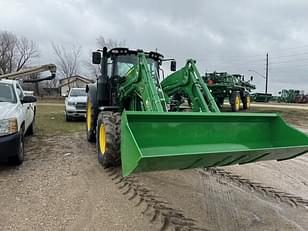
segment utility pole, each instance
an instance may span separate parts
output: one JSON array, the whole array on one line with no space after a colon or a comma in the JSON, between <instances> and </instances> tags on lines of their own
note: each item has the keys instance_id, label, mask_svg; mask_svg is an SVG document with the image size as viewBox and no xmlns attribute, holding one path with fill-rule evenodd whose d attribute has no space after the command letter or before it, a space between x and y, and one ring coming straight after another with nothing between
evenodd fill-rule
<instances>
[{"instance_id":1,"label":"utility pole","mask_svg":"<svg viewBox=\"0 0 308 231\"><path fill-rule=\"evenodd\" d=\"M267 102L267 98L268 88L268 52L266 55L266 76L265 74L266 79L265 92L266 96L265 97L265 102Z\"/></svg>"}]
</instances>

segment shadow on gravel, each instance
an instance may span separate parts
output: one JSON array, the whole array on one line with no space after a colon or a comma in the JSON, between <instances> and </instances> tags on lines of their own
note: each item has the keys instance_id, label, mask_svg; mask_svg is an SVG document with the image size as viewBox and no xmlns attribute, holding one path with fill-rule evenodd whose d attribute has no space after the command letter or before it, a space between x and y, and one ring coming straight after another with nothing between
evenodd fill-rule
<instances>
[{"instance_id":1,"label":"shadow on gravel","mask_svg":"<svg viewBox=\"0 0 308 231\"><path fill-rule=\"evenodd\" d=\"M1 162L0 163L0 175L1 173L1 172L5 171L9 171L18 170L19 168L19 166L15 166L8 163L8 162L3 161Z\"/></svg>"}]
</instances>

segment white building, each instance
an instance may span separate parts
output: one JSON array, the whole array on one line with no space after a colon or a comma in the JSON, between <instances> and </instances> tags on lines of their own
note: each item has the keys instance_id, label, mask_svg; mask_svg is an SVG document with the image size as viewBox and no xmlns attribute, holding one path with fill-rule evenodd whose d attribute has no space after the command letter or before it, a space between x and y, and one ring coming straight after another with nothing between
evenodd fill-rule
<instances>
[{"instance_id":1,"label":"white building","mask_svg":"<svg viewBox=\"0 0 308 231\"><path fill-rule=\"evenodd\" d=\"M67 95L70 89L73 88L82 88L86 87L86 85L94 82L94 80L93 79L89 79L85 77L77 75L62 79L59 82L59 87L61 96L63 96Z\"/></svg>"}]
</instances>

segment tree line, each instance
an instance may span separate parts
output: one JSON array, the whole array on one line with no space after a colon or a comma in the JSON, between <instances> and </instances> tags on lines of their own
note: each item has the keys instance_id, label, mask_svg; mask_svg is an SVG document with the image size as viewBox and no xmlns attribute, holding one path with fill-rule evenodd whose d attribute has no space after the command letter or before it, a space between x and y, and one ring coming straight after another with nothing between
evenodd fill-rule
<instances>
[{"instance_id":1,"label":"tree line","mask_svg":"<svg viewBox=\"0 0 308 231\"><path fill-rule=\"evenodd\" d=\"M14 33L6 31L0 31L0 75L17 71L28 67L33 67L40 57L40 50L38 44L34 41L22 36L18 36ZM51 42L51 46L53 51L54 57L51 61L57 65L57 70L58 79L67 78L79 74L83 65L87 69L89 74L94 77L98 75L98 67L91 64L90 60L82 60L81 54L82 52L82 45L71 45L69 48L62 45ZM105 46L109 49L118 46L125 46L125 41L119 41L112 39L107 39L103 36L99 36L96 40L96 46L100 48ZM38 76L33 76L29 78L35 78Z\"/></svg>"}]
</instances>

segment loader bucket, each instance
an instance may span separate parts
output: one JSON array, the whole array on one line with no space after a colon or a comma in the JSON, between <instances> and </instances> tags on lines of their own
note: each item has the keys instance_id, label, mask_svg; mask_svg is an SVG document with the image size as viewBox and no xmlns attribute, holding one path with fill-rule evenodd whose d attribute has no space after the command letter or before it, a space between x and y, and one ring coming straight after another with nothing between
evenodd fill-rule
<instances>
[{"instance_id":1,"label":"loader bucket","mask_svg":"<svg viewBox=\"0 0 308 231\"><path fill-rule=\"evenodd\" d=\"M267 160L276 160L280 161L293 158L308 152L308 136L286 124L278 114L258 113L226 113L176 112L123 112L121 126L121 154L123 175L126 176L134 172L174 169L185 169L199 167L207 167L222 166L238 164L243 164Z\"/></svg>"}]
</instances>

